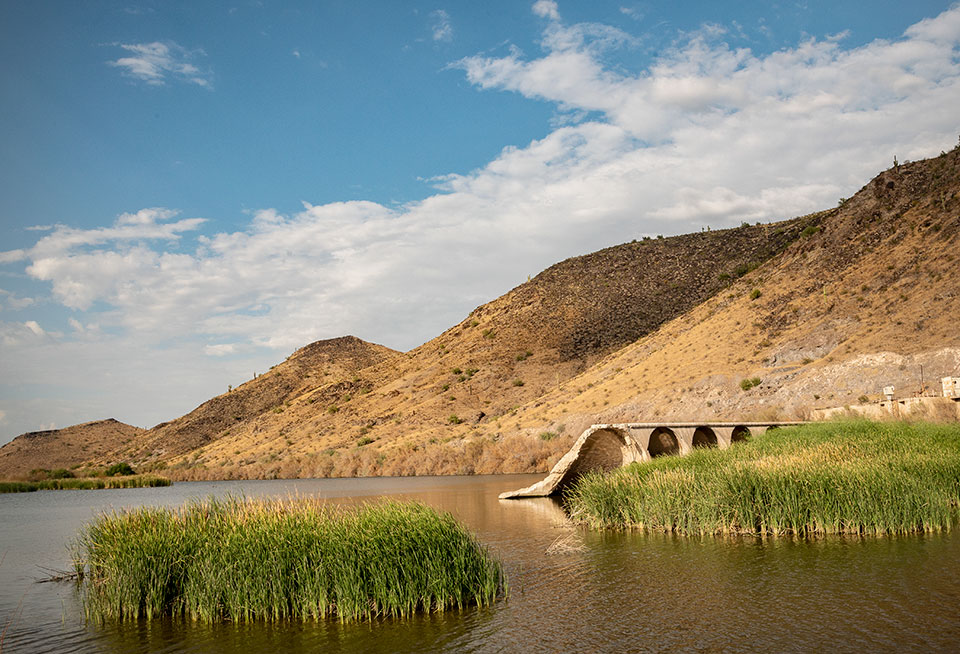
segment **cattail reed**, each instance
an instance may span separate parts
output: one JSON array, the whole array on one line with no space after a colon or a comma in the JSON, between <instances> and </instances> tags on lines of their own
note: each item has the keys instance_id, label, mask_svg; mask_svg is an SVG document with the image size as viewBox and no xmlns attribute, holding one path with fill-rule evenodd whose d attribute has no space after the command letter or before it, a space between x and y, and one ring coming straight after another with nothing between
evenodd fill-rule
<instances>
[{"instance_id":1,"label":"cattail reed","mask_svg":"<svg viewBox=\"0 0 960 654\"><path fill-rule=\"evenodd\" d=\"M135 475L133 476L49 479L38 481L0 481L0 493L15 492L29 492L41 490L89 490L170 486L171 482L168 478L151 475Z\"/></svg>"},{"instance_id":2,"label":"cattail reed","mask_svg":"<svg viewBox=\"0 0 960 654\"><path fill-rule=\"evenodd\" d=\"M101 515L83 529L73 548L83 604L87 615L96 619L132 619L170 616L207 622L337 618L343 621L379 617L404 617L418 611L438 611L491 604L506 588L501 564L452 516L415 503L384 502L350 510L330 507L321 501L309 499L257 500L211 498L178 508L144 508Z\"/></svg>"}]
</instances>

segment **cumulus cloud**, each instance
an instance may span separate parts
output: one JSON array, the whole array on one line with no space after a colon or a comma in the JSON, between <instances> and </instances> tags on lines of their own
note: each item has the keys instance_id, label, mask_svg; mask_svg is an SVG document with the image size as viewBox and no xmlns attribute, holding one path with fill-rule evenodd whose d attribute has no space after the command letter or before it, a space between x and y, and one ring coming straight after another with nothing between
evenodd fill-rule
<instances>
[{"instance_id":1,"label":"cumulus cloud","mask_svg":"<svg viewBox=\"0 0 960 654\"><path fill-rule=\"evenodd\" d=\"M165 337L186 331L208 338L207 354L229 354L232 342L289 349L317 337L355 331L405 348L419 343L471 308L562 257L644 234L673 233L788 217L834 204L891 159L895 150L903 158L938 152L957 125L951 107L960 106L960 7L910 27L902 38L846 50L835 40L807 41L762 57L724 44L715 25L687 35L645 70L630 74L604 65L604 52L633 45L635 38L613 27L593 24L562 25L555 2L540 0L532 11L551 20L542 33L543 56L525 60L516 49L501 57L468 57L457 64L478 88L511 91L554 102L565 110L590 112L595 119L562 126L528 145L507 147L486 167L433 180L440 193L399 208L361 201L304 206L300 212L256 211L246 229L194 238L189 248L164 246L200 229L202 218L180 219L176 211L155 207L119 216L110 227L85 230L57 225L30 249L0 254L6 263L28 260L27 274L50 284L55 298L70 309L85 310L100 302L112 307L116 325Z\"/></svg>"},{"instance_id":2,"label":"cumulus cloud","mask_svg":"<svg viewBox=\"0 0 960 654\"><path fill-rule=\"evenodd\" d=\"M533 5L532 10L536 15L556 21L560 19L557 3L553 0L537 0Z\"/></svg>"},{"instance_id":3,"label":"cumulus cloud","mask_svg":"<svg viewBox=\"0 0 960 654\"><path fill-rule=\"evenodd\" d=\"M150 85L158 86L163 85L169 80L187 83L209 88L212 84L212 72L198 67L193 61L206 55L202 49L189 50L172 41L159 42L128 44L120 43L114 45L130 53L126 56L107 62L111 66L121 69L127 76L143 81Z\"/></svg>"},{"instance_id":4,"label":"cumulus cloud","mask_svg":"<svg viewBox=\"0 0 960 654\"><path fill-rule=\"evenodd\" d=\"M451 42L453 39L453 27L448 12L442 9L439 9L431 13L432 24L431 27L432 37L434 41Z\"/></svg>"},{"instance_id":5,"label":"cumulus cloud","mask_svg":"<svg viewBox=\"0 0 960 654\"><path fill-rule=\"evenodd\" d=\"M107 288L125 284L125 280L135 278L150 266L176 266L177 255L168 253L159 254L144 243L155 240L170 242L178 240L184 232L195 230L205 221L199 217L170 221L178 215L177 211L160 208L147 208L132 214L126 213L119 216L111 227L91 229L80 229L59 225L41 239L28 251L21 251L9 260L28 258L32 261L25 272L36 279L51 282L54 296L66 306L75 309L85 309L105 293ZM90 246L110 245L111 249L95 249Z\"/></svg>"},{"instance_id":6,"label":"cumulus cloud","mask_svg":"<svg viewBox=\"0 0 960 654\"><path fill-rule=\"evenodd\" d=\"M234 344L214 344L203 347L206 355L220 357L234 354L237 350L237 346Z\"/></svg>"}]
</instances>

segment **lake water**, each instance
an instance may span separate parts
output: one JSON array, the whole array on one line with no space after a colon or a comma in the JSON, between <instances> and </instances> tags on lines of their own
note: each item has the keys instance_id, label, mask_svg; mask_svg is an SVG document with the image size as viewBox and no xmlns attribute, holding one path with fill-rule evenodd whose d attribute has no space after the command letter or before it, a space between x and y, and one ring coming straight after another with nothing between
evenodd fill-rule
<instances>
[{"instance_id":1,"label":"lake water","mask_svg":"<svg viewBox=\"0 0 960 654\"><path fill-rule=\"evenodd\" d=\"M769 539L672 537L658 534L590 532L567 525L561 508L550 499L499 501L497 493L532 484L540 475L177 483L168 488L83 491L53 491L0 495L0 628L5 629L2 652L486 652L836 651L960 652L960 534L878 538ZM100 625L84 623L71 583L35 583L47 569L68 568L67 546L79 527L104 509L144 505L179 505L189 499L229 493L257 496L319 495L333 502L358 502L381 496L418 500L454 514L503 560L511 589L509 598L487 609L424 615L412 619L343 624L334 621L315 623L206 625L165 621Z\"/></svg>"}]
</instances>

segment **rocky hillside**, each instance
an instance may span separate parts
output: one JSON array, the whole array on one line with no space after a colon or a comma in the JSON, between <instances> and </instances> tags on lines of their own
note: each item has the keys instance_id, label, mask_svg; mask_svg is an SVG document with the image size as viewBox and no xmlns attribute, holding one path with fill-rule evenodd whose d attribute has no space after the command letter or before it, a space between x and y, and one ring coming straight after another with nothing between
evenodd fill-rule
<instances>
[{"instance_id":1,"label":"rocky hillside","mask_svg":"<svg viewBox=\"0 0 960 654\"><path fill-rule=\"evenodd\" d=\"M939 390L939 377L960 374L960 275L960 148L933 159L894 167L880 174L853 197L821 216L819 224L779 255L702 304L539 399L537 405L523 406L505 429L532 434L564 420L578 427L586 422L635 420L666 417L736 419L760 417L806 418L811 408L846 405L880 399L882 386L894 384L900 397Z\"/></svg>"},{"instance_id":2,"label":"rocky hillside","mask_svg":"<svg viewBox=\"0 0 960 654\"><path fill-rule=\"evenodd\" d=\"M60 468L75 469L85 464L114 463L113 453L134 442L145 434L145 430L110 419L76 425L62 429L33 432L22 434L0 448L0 479L25 478L32 469L41 468L52 470Z\"/></svg>"}]
</instances>

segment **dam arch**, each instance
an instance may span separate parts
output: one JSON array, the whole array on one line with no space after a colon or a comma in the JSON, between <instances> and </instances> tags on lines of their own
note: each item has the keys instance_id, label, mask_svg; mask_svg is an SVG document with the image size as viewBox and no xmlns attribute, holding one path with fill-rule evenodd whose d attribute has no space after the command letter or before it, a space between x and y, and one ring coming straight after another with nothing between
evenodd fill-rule
<instances>
[{"instance_id":1,"label":"dam arch","mask_svg":"<svg viewBox=\"0 0 960 654\"><path fill-rule=\"evenodd\" d=\"M761 436L771 427L807 424L803 422L694 422L674 421L676 422L595 424L585 430L569 450L554 466L544 479L525 488L501 493L499 498L543 497L558 494L581 476L592 471L607 471L635 462L646 461L659 456L687 454L697 447L728 447L734 443Z\"/></svg>"},{"instance_id":2,"label":"dam arch","mask_svg":"<svg viewBox=\"0 0 960 654\"><path fill-rule=\"evenodd\" d=\"M731 443L748 441L751 438L752 434L749 427L742 425L738 425L733 428L731 435Z\"/></svg>"},{"instance_id":3,"label":"dam arch","mask_svg":"<svg viewBox=\"0 0 960 654\"><path fill-rule=\"evenodd\" d=\"M665 455L674 455L680 453L680 442L675 432L668 427L662 426L654 429L650 435L647 450L648 454L652 458Z\"/></svg>"},{"instance_id":4,"label":"dam arch","mask_svg":"<svg viewBox=\"0 0 960 654\"><path fill-rule=\"evenodd\" d=\"M708 426L700 426L695 429L692 438L692 448L705 447L718 447L718 438L716 432Z\"/></svg>"}]
</instances>

